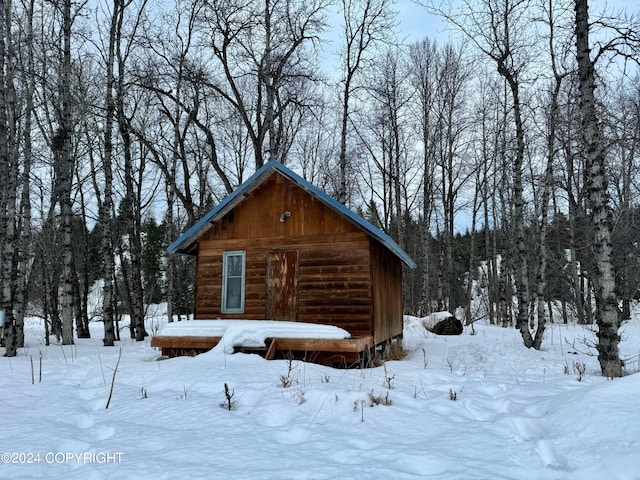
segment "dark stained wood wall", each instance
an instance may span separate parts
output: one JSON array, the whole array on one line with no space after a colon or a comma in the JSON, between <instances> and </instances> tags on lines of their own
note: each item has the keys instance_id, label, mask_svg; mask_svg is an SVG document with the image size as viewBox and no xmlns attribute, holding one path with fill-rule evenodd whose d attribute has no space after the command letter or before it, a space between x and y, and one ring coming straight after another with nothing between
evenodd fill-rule
<instances>
[{"instance_id":1,"label":"dark stained wood wall","mask_svg":"<svg viewBox=\"0 0 640 480\"><path fill-rule=\"evenodd\" d=\"M371 279L369 265L368 237L362 233L337 236L331 235L313 238L290 239L278 245L278 249L298 250L298 321L337 325L353 333L371 332L372 318ZM243 240L226 240L201 242L197 273L197 294L194 317L203 319L224 318L264 319L266 315L266 265L268 252L273 248L273 239L254 239L248 243ZM231 250L244 250L246 254L245 311L241 314L220 314L221 300L222 253Z\"/></svg>"},{"instance_id":2,"label":"dark stained wood wall","mask_svg":"<svg viewBox=\"0 0 640 480\"><path fill-rule=\"evenodd\" d=\"M272 251L294 250L298 252L298 321L338 325L353 333L366 333L372 331L371 275L369 261L369 238L363 231L278 173L274 173L233 210L199 238L195 318L236 318L261 319L267 317L266 281L268 253ZM245 250L246 257L245 312L237 315L221 314L221 284L223 251ZM280 217L286 210L292 214L285 222L280 222Z\"/></svg>"},{"instance_id":3,"label":"dark stained wood wall","mask_svg":"<svg viewBox=\"0 0 640 480\"><path fill-rule=\"evenodd\" d=\"M376 344L402 334L403 328L402 283L402 266L400 260L376 240L371 238L372 280L374 313L373 311L374 340Z\"/></svg>"},{"instance_id":4,"label":"dark stained wood wall","mask_svg":"<svg viewBox=\"0 0 640 480\"><path fill-rule=\"evenodd\" d=\"M297 321L335 325L347 330L354 335L373 334L375 324L375 342L383 341L402 332L401 264L399 259L359 227L340 215L284 177L275 172L229 213L199 238L196 283L195 319L226 318L263 319L267 316L266 282L268 253L274 251L298 251ZM245 250L246 256L245 309L243 314L221 314L221 300L222 256L224 251ZM288 210L292 215L284 222L280 222L281 214Z\"/></svg>"},{"instance_id":5,"label":"dark stained wood wall","mask_svg":"<svg viewBox=\"0 0 640 480\"><path fill-rule=\"evenodd\" d=\"M201 240L246 239L312 236L343 233L363 232L361 229L281 175L275 172L258 187L232 211L201 236ZM286 210L292 214L285 222L280 222L280 217Z\"/></svg>"}]
</instances>

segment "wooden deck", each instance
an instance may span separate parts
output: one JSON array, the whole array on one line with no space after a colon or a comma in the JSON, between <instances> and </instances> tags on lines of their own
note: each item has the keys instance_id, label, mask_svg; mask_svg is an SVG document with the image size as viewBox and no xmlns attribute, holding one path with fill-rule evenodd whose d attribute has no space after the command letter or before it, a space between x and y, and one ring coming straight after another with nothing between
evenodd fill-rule
<instances>
[{"instance_id":1,"label":"wooden deck","mask_svg":"<svg viewBox=\"0 0 640 480\"><path fill-rule=\"evenodd\" d=\"M154 336L151 340L151 347L160 347L163 355L168 357L185 356L193 356L210 350L216 346L222 338L220 337L190 336Z\"/></svg>"},{"instance_id":2,"label":"wooden deck","mask_svg":"<svg viewBox=\"0 0 640 480\"><path fill-rule=\"evenodd\" d=\"M234 352L257 353L269 360L292 358L311 362L343 367L354 366L361 366L369 360L371 352L374 346L373 336L369 335L342 339L303 338L269 338L265 340L266 347L235 347ZM222 337L182 336L154 336L151 341L151 346L161 348L162 355L170 357L183 356L192 356L213 349L220 341Z\"/></svg>"}]
</instances>

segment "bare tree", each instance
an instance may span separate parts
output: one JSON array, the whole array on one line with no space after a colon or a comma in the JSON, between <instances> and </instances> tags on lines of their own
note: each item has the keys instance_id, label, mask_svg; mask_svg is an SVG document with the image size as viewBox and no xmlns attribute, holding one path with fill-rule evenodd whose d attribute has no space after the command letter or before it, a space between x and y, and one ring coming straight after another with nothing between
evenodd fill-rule
<instances>
[{"instance_id":1,"label":"bare tree","mask_svg":"<svg viewBox=\"0 0 640 480\"><path fill-rule=\"evenodd\" d=\"M562 53L569 51L566 47L567 40L565 37L565 45L558 45L559 36L556 32L559 15L557 5L551 0L542 0L541 7L544 22L548 26L547 42L552 74L551 87L550 86L548 112L546 116L546 166L542 181L542 197L538 209L540 218L539 225L539 261L537 271L537 327L532 347L539 350L542 343L547 316L545 310L545 292L547 284L548 245L547 239L549 203L553 186L553 177L554 163L556 156L556 130L558 125L559 107L559 98L563 81L569 73L562 68L565 63Z\"/></svg>"},{"instance_id":2,"label":"bare tree","mask_svg":"<svg viewBox=\"0 0 640 480\"><path fill-rule=\"evenodd\" d=\"M438 119L436 103L438 68L438 44L428 38L409 46L409 80L415 92L415 113L417 129L422 148L423 189L422 194L422 214L424 226L421 231L421 252L423 264L420 313L424 315L431 312L429 293L431 289L430 281L431 259L431 220L435 205L435 189L436 147L441 125Z\"/></svg>"},{"instance_id":3,"label":"bare tree","mask_svg":"<svg viewBox=\"0 0 640 480\"><path fill-rule=\"evenodd\" d=\"M238 115L206 84L207 66L202 59L203 51L199 42L198 19L205 5L198 2L178 2L173 10L162 14L162 24L145 33L144 44L149 54L145 68L136 80L140 86L153 94L149 101L154 107L150 118L138 119L132 129L138 140L148 152L149 157L160 170L164 178L167 206L164 220L166 241L171 244L180 230L180 222L187 226L193 225L202 213L211 207L212 197L217 200L232 191L237 184L234 180L234 161L237 178L241 181L247 158L252 152L243 121L238 121ZM165 291L168 318L171 323L175 315L184 313L179 306L184 293L176 290L184 287L177 281L181 262L173 255L167 255ZM229 138L236 134L240 141L226 152L233 158L228 164L220 155L220 137ZM185 221L175 212L184 211ZM248 148L243 149L243 140ZM217 179L211 173L212 167ZM224 121L224 129L219 127Z\"/></svg>"},{"instance_id":4,"label":"bare tree","mask_svg":"<svg viewBox=\"0 0 640 480\"><path fill-rule=\"evenodd\" d=\"M287 111L306 104L304 84L316 78L314 64L315 59L314 50L325 27L326 8L331 4L328 0L314 0L306 2L293 2L277 0L210 0L202 14L202 28L212 52L215 66L220 69L207 74L207 84L234 109L242 120L251 140L256 169L263 165L266 156L281 159L288 146L285 133L289 127L287 123Z\"/></svg>"},{"instance_id":5,"label":"bare tree","mask_svg":"<svg viewBox=\"0 0 640 480\"><path fill-rule=\"evenodd\" d=\"M22 21L25 32L21 50L23 54L20 59L23 89L22 93L24 104L22 132L22 161L20 211L17 221L17 227L20 237L15 277L17 281L16 288L15 315L18 339L18 346L24 346L24 318L27 304L29 300L29 282L34 261L32 243L31 180L33 160L32 124L34 108L35 73L34 68L34 0L27 0L22 3L23 16Z\"/></svg>"},{"instance_id":6,"label":"bare tree","mask_svg":"<svg viewBox=\"0 0 640 480\"><path fill-rule=\"evenodd\" d=\"M13 269L15 259L14 246L16 239L16 207L18 187L18 165L15 72L16 61L12 31L13 27L11 2L5 0L0 3L0 139L0 208L0 308L4 316L3 343L6 348L5 356L15 356L19 338L14 309L16 283Z\"/></svg>"},{"instance_id":7,"label":"bare tree","mask_svg":"<svg viewBox=\"0 0 640 480\"><path fill-rule=\"evenodd\" d=\"M455 25L487 56L495 63L498 73L506 82L511 98L516 141L516 146L512 162L513 180L513 228L515 232L515 246L514 253L517 266L515 273L518 307L516 326L521 332L525 346L529 348L535 346L529 326L530 289L525 230L523 183L523 168L525 152L525 135L521 97L521 87L522 79L532 41L527 37L528 11L530 0L483 0L476 2L461 0L462 8L459 12L449 1L447 10L433 9Z\"/></svg>"},{"instance_id":8,"label":"bare tree","mask_svg":"<svg viewBox=\"0 0 640 480\"><path fill-rule=\"evenodd\" d=\"M450 43L442 49L438 82L437 107L439 114L439 121L441 125L436 162L439 175L440 187L439 191L442 204L441 260L438 269L440 277L440 292L439 299L444 309L451 311L457 306L452 304L453 290L455 285L453 247L453 237L455 233L455 217L461 192L475 173L474 157L467 147L469 142L466 136L468 128L468 114L465 102L465 92L467 91L470 72L463 55L463 46L455 48Z\"/></svg>"},{"instance_id":9,"label":"bare tree","mask_svg":"<svg viewBox=\"0 0 640 480\"><path fill-rule=\"evenodd\" d=\"M580 96L581 126L584 153L587 164L587 184L591 226L593 230L592 249L596 268L591 273L595 288L596 312L596 319L598 327L598 357L603 375L610 377L618 377L622 375L622 364L618 348L620 337L618 331L620 326L618 301L615 289L615 281L612 263L612 250L606 173L605 168L605 142L596 108L594 63L590 56L591 46L589 38L588 0L575 0L575 12L576 54L577 58Z\"/></svg>"},{"instance_id":10,"label":"bare tree","mask_svg":"<svg viewBox=\"0 0 640 480\"><path fill-rule=\"evenodd\" d=\"M229 194L235 186L231 169L221 161L218 128L224 120L224 131L235 130L229 126L237 120L228 110L234 111L208 83L214 67L206 62L202 42L202 37L198 25L206 5L198 2L177 2L175 9L162 15L163 28L157 27L146 33L145 44L148 51L148 59L144 70L137 80L142 87L154 93L154 100L158 113L155 122L138 122L134 130L139 139L150 150L153 160L162 172L171 189L171 196L183 206L187 217L186 225L192 225L207 207L206 202L213 192L210 185L209 170L213 169L223 187L223 194Z\"/></svg>"},{"instance_id":11,"label":"bare tree","mask_svg":"<svg viewBox=\"0 0 640 480\"><path fill-rule=\"evenodd\" d=\"M637 219L638 206L635 200L638 196L640 183L637 166L640 158L640 74L633 77L625 77L602 86L605 92L603 96L604 111L603 126L610 143L608 151L609 178L612 191L612 202L615 213L612 231L614 266L618 294L622 305L622 320L631 319L631 303L640 290L640 247L635 240L640 236Z\"/></svg>"},{"instance_id":12,"label":"bare tree","mask_svg":"<svg viewBox=\"0 0 640 480\"><path fill-rule=\"evenodd\" d=\"M570 101L578 96L575 75L572 75L563 85L556 129L558 151L557 154L561 160L562 170L558 178L560 187L565 193L568 205L567 210L567 227L569 256L566 270L571 291L571 299L574 306L576 319L579 324L591 324L591 303L587 298L590 291L588 284L588 278L585 273L588 269L588 261L589 255L585 254L584 240L585 232L585 211L584 164L582 156L578 154L580 141L580 113L575 101Z\"/></svg>"},{"instance_id":13,"label":"bare tree","mask_svg":"<svg viewBox=\"0 0 640 480\"><path fill-rule=\"evenodd\" d=\"M320 188L327 190L333 173L331 169L332 160L336 155L338 143L337 138L337 118L328 99L324 97L312 111L306 122L302 126L301 131L293 145L293 149L290 156L293 164L299 167L304 178Z\"/></svg>"},{"instance_id":14,"label":"bare tree","mask_svg":"<svg viewBox=\"0 0 640 480\"><path fill-rule=\"evenodd\" d=\"M495 214L496 195L492 180L497 177L496 165L501 118L500 109L496 107L497 101L495 93L495 80L489 77L489 81L481 81L479 85L479 95L475 117L480 125L479 134L477 139L479 155L481 156L481 167L478 171L476 186L481 197L483 226L484 252L486 264L486 271L482 273L481 284L486 288L486 314L491 324L502 323L497 314L499 310L497 306L498 298L498 258L496 240L499 224Z\"/></svg>"},{"instance_id":15,"label":"bare tree","mask_svg":"<svg viewBox=\"0 0 640 480\"><path fill-rule=\"evenodd\" d=\"M141 269L142 246L141 241L141 203L139 197L143 182L135 180L143 176L140 169L136 170L134 166L134 137L131 126L135 108L129 113L126 101L129 88L126 77L128 64L134 50L137 31L142 22L146 5L146 0L142 1L132 16L130 31L125 31L126 7L124 0L120 0L117 22L115 52L118 74L115 84L115 116L122 145L123 165L123 176L125 187L125 193L120 206L126 225L126 232L130 261L130 276L128 280L127 297L131 319L132 336L138 341L143 341L147 334L144 324L144 305ZM126 277L126 271L122 275Z\"/></svg>"},{"instance_id":16,"label":"bare tree","mask_svg":"<svg viewBox=\"0 0 640 480\"><path fill-rule=\"evenodd\" d=\"M115 58L118 27L122 13L123 3L119 0L114 0L111 13L106 59L104 128L104 148L102 162L102 169L104 177L104 190L99 207L99 220L102 231L101 251L103 263L102 316L104 329L104 335L103 342L104 346L113 346L116 338L114 327L115 302L115 287L114 283L115 259L113 237L114 208L113 203L113 156L115 108ZM96 181L95 189L98 194L97 197L100 201L100 190Z\"/></svg>"},{"instance_id":17,"label":"bare tree","mask_svg":"<svg viewBox=\"0 0 640 480\"><path fill-rule=\"evenodd\" d=\"M407 107L410 101L405 65L395 50L388 49L377 63L366 90L369 95L370 110L363 110L355 123L368 126L369 135L365 134L362 128L354 128L374 164L369 167L377 173L373 175L366 174L364 179L374 199L381 201L383 214L382 225L402 247L405 242L403 224L403 216L407 206L403 204L406 188L403 179L408 164L409 138L409 127Z\"/></svg>"},{"instance_id":18,"label":"bare tree","mask_svg":"<svg viewBox=\"0 0 640 480\"><path fill-rule=\"evenodd\" d=\"M389 40L393 27L393 19L389 0L342 0L341 11L343 18L343 50L341 54L342 70L340 82L341 86L341 121L339 153L337 199L343 203L347 203L349 198L347 180L349 167L347 157L347 144L349 129L349 120L351 113L351 103L355 92L358 87L357 78L358 73L370 62L371 56L375 54L377 46Z\"/></svg>"},{"instance_id":19,"label":"bare tree","mask_svg":"<svg viewBox=\"0 0 640 480\"><path fill-rule=\"evenodd\" d=\"M157 59L165 61L169 71L155 77L168 79L173 88L155 88L161 113L169 120L171 134L167 135L165 140L170 146L170 155L165 156L153 146L158 142L147 142L148 133L138 134L139 139L146 144L155 163L159 165L165 176L165 189L167 201L167 208L164 221L166 226L165 237L168 243L173 242L178 231L174 217L176 198L180 200L188 216L187 225L195 224L197 211L189 191L187 159L187 133L195 115L183 104L184 84L189 79L189 55L195 40L195 23L201 7L194 3L188 4L176 3L174 34L175 51L159 42L155 49ZM167 302L167 315L169 323L174 321L176 291L175 290L177 271L176 259L174 255L167 255L165 294ZM217 163L217 152L209 140L210 156L215 170L225 184L229 184L225 174ZM178 180L178 165L182 165L184 178L185 192L180 188ZM195 102L200 96L193 95L193 110L197 108ZM166 101L173 102L173 108ZM167 16L167 25L171 17ZM169 95L165 92L176 92ZM165 136L160 136L164 141Z\"/></svg>"},{"instance_id":20,"label":"bare tree","mask_svg":"<svg viewBox=\"0 0 640 480\"><path fill-rule=\"evenodd\" d=\"M58 7L62 17L61 52L57 88L57 97L59 103L56 107L56 119L57 127L54 135L51 140L51 145L54 157L54 165L56 182L55 189L55 198L60 207L63 260L60 290L60 304L63 344L73 344L73 271L72 192L72 180L74 160L72 154L72 142L73 126L72 122L71 57L71 32L74 19L71 0L63 0Z\"/></svg>"}]
</instances>

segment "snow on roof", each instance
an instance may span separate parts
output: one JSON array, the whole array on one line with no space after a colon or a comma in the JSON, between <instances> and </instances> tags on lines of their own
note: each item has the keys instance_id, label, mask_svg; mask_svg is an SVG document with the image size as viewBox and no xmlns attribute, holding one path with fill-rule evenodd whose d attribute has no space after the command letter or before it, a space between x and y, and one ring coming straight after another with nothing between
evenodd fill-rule
<instances>
[{"instance_id":1,"label":"snow on roof","mask_svg":"<svg viewBox=\"0 0 640 480\"><path fill-rule=\"evenodd\" d=\"M264 165L219 204L203 217L167 248L169 252L188 253L189 249L199 236L207 230L211 224L219 220L243 200L276 170L281 174L341 215L347 218L381 243L411 269L416 267L414 260L387 234L353 212L345 206L286 167L276 160L272 159Z\"/></svg>"},{"instance_id":2,"label":"snow on roof","mask_svg":"<svg viewBox=\"0 0 640 480\"><path fill-rule=\"evenodd\" d=\"M156 336L185 336L222 337L221 343L224 347L226 353L233 353L234 347L264 347L266 338L301 338L344 339L350 336L348 332L336 326L298 322L294 322L267 320L237 320L198 320L167 323Z\"/></svg>"}]
</instances>

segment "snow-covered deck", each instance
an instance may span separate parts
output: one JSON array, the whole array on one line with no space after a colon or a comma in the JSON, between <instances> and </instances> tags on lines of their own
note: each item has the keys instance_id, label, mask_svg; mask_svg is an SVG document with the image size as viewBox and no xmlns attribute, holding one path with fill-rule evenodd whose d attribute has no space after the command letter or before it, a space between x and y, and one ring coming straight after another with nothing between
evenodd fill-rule
<instances>
[{"instance_id":1,"label":"snow-covered deck","mask_svg":"<svg viewBox=\"0 0 640 480\"><path fill-rule=\"evenodd\" d=\"M221 344L227 354L237 351L254 351L264 354L267 359L277 358L279 353L303 352L298 357L311 360L351 363L359 361L361 353L374 346L372 336L351 337L348 331L332 325L266 320L237 320L197 320L167 323L158 334L152 338L151 346L162 348L163 355L172 356L197 353L211 349Z\"/></svg>"}]
</instances>

